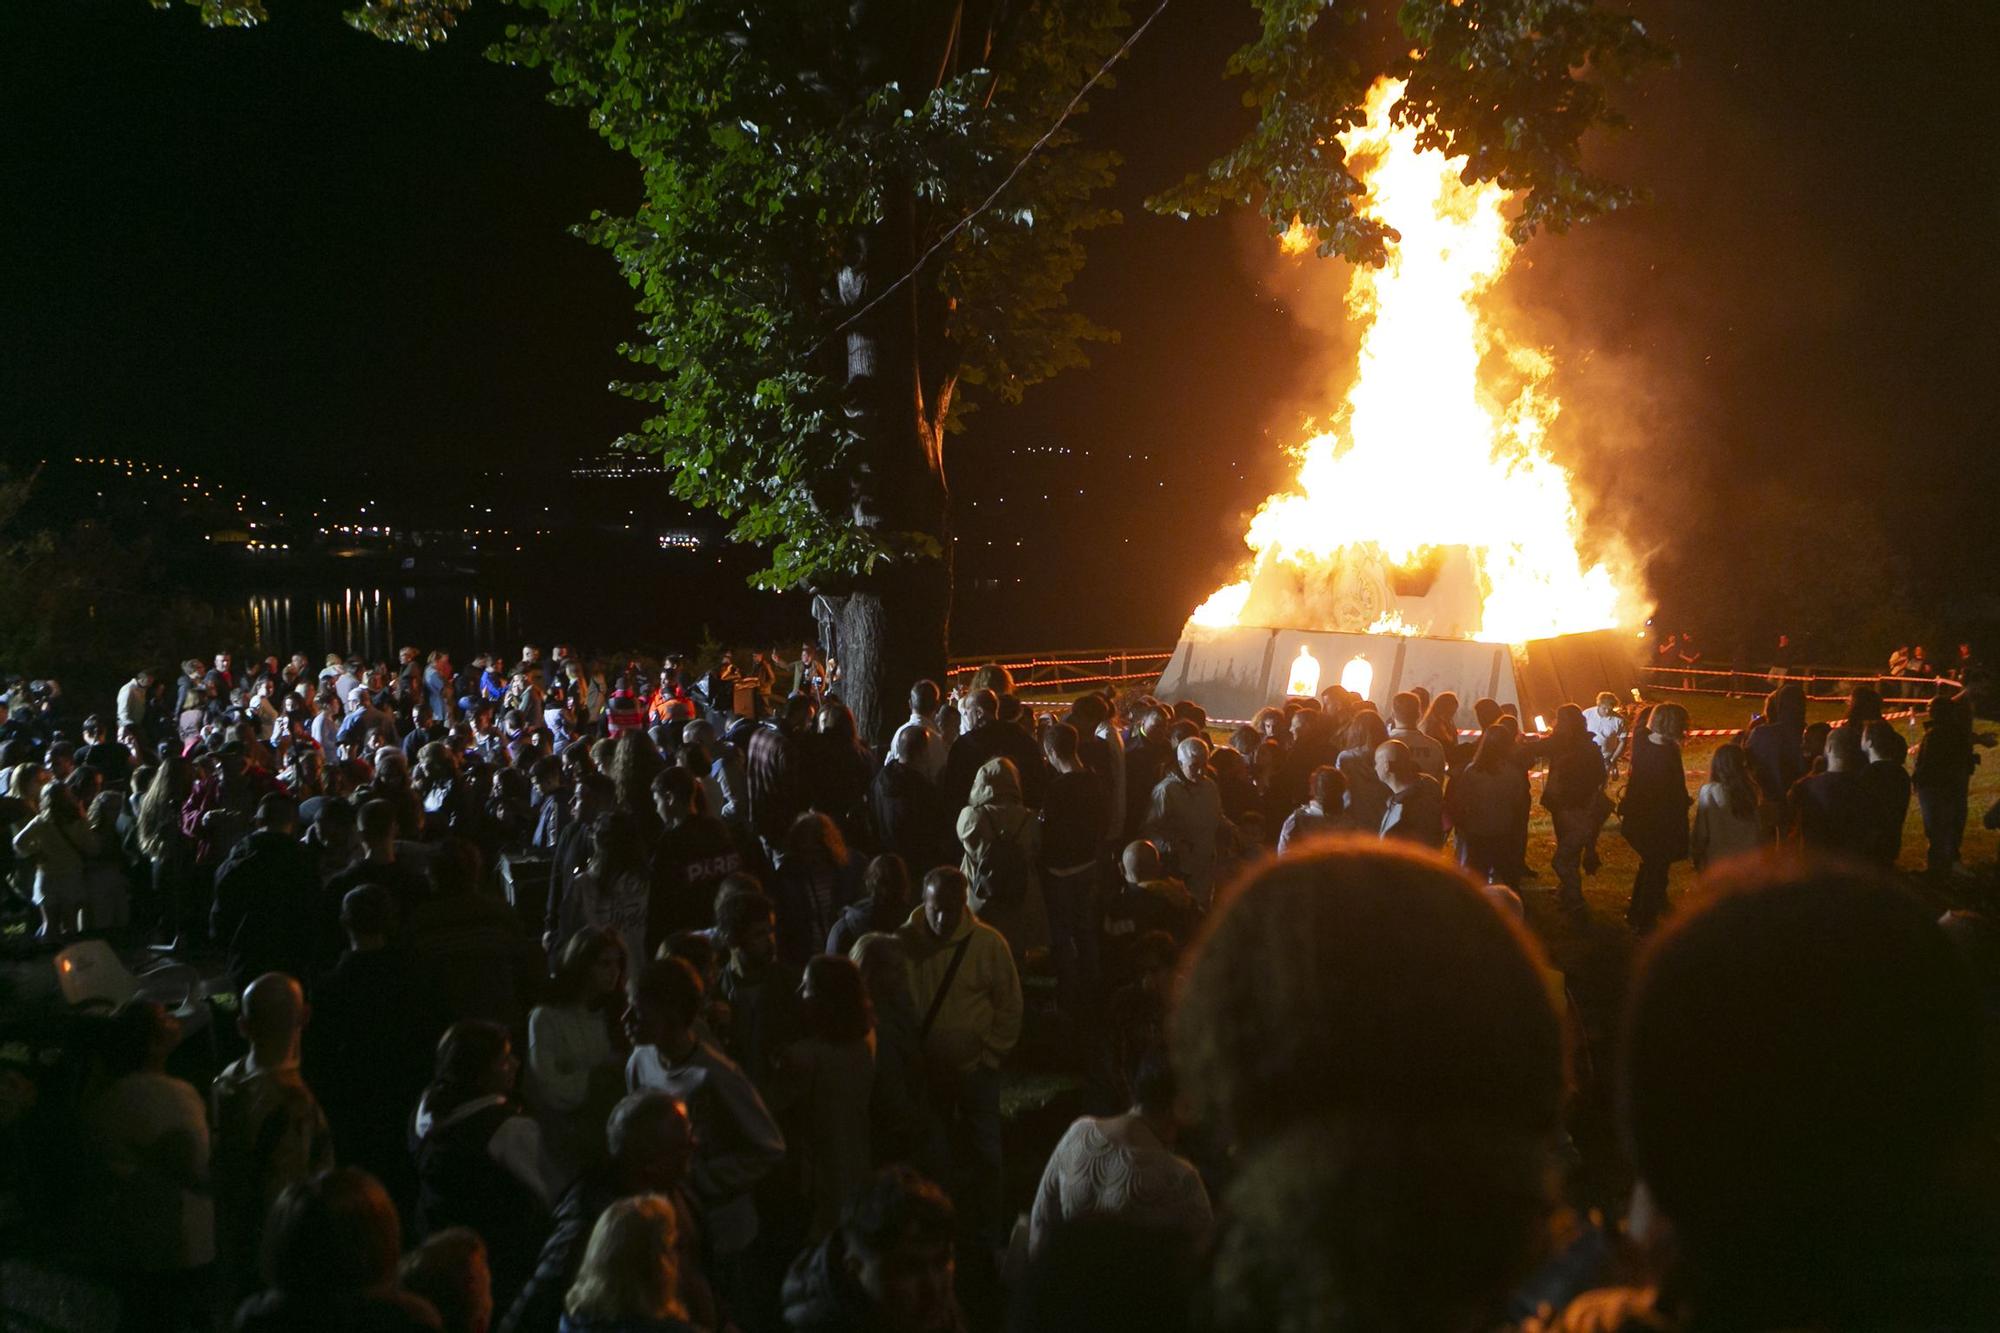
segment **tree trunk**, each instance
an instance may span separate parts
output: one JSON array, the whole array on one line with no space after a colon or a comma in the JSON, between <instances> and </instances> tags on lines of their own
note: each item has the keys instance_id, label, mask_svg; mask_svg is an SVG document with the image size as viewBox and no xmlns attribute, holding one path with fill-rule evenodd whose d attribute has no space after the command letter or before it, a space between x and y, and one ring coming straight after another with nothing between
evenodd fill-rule
<instances>
[{"instance_id":1,"label":"tree trunk","mask_svg":"<svg viewBox=\"0 0 2000 1333\"><path fill-rule=\"evenodd\" d=\"M841 664L840 698L854 711L861 736L885 743L908 716L907 691L916 680L929 678L944 686L951 580L949 555L944 559L907 564L887 573L859 581L845 594L815 596L813 608L823 639Z\"/></svg>"},{"instance_id":2,"label":"tree trunk","mask_svg":"<svg viewBox=\"0 0 2000 1333\"><path fill-rule=\"evenodd\" d=\"M861 736L886 743L905 716L908 687L922 677L944 685L952 584L952 542L942 456L942 404L926 403L918 349L918 304L910 282L865 317L847 339L847 423L859 438L860 458L849 500L855 525L885 534L919 534L936 542L938 554L880 560L873 571L815 588L814 611L825 645L842 666L841 697L854 711ZM895 221L891 219L858 240L859 255L842 272L839 289L843 304L857 308L902 273L915 256L907 225Z\"/></svg>"},{"instance_id":3,"label":"tree trunk","mask_svg":"<svg viewBox=\"0 0 2000 1333\"><path fill-rule=\"evenodd\" d=\"M893 174L882 182L882 220L853 234L835 287L841 308L857 312L905 278L849 330L846 343L844 393L847 425L859 439L858 464L848 500L856 527L902 538L915 535L935 541L938 553L878 561L871 572L816 588L813 610L826 646L842 666L841 698L852 708L862 737L886 743L907 715L907 690L917 679L930 678L944 686L952 587L952 540L942 451L945 419L957 373L943 329L947 315L933 272L910 276L923 244L914 187ZM940 50L949 53L959 40L959 20L945 8L913 7L905 0L850 0L857 96L888 82L919 90L935 78Z\"/></svg>"}]
</instances>

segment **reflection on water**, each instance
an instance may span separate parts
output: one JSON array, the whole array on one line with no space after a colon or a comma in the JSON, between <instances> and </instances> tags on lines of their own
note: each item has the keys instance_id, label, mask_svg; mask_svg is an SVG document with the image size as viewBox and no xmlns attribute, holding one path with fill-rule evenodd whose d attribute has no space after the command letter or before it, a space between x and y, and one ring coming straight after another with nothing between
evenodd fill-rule
<instances>
[{"instance_id":1,"label":"reflection on water","mask_svg":"<svg viewBox=\"0 0 2000 1333\"><path fill-rule=\"evenodd\" d=\"M252 593L243 602L253 651L259 656L304 653L351 652L373 658L390 658L405 644L427 650L436 646L464 654L499 649L519 633L512 598L445 587L358 588L346 586L336 591Z\"/></svg>"},{"instance_id":2,"label":"reflection on water","mask_svg":"<svg viewBox=\"0 0 2000 1333\"><path fill-rule=\"evenodd\" d=\"M444 649L462 662L479 653L517 654L524 644L568 643L587 653L690 651L707 636L735 644L794 642L814 629L804 593L762 593L746 586L741 570L683 565L662 569L605 562L582 570L563 565L519 570L511 578L469 577L404 584L358 584L335 580L263 584L232 592L217 588L211 595L219 608L242 616L250 648L258 657L302 652L317 662L325 653L357 653L376 660L393 658L399 648Z\"/></svg>"}]
</instances>

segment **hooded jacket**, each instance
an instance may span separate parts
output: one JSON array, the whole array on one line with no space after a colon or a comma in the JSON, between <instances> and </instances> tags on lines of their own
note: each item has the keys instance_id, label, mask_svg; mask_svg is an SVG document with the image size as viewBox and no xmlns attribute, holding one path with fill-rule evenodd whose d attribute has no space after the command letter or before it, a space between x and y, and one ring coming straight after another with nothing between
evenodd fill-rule
<instances>
[{"instance_id":1,"label":"hooded jacket","mask_svg":"<svg viewBox=\"0 0 2000 1333\"><path fill-rule=\"evenodd\" d=\"M968 941L964 958L924 1043L924 1055L937 1067L964 1072L983 1064L995 1067L1019 1040L1023 1006L1020 982L1006 938L967 909L948 940L934 936L921 904L897 932L911 958L913 996L919 1023L929 1013L960 941Z\"/></svg>"},{"instance_id":2,"label":"hooded jacket","mask_svg":"<svg viewBox=\"0 0 2000 1333\"><path fill-rule=\"evenodd\" d=\"M990 883L995 853L1004 843L1018 844L1030 880L1028 892L1036 888L1034 867L1039 859L1040 826L1035 813L1023 803L1019 781L1011 763L992 758L979 769L972 784L969 800L958 816L956 833L965 852L961 867L971 884L974 907L982 907L991 897Z\"/></svg>"}]
</instances>

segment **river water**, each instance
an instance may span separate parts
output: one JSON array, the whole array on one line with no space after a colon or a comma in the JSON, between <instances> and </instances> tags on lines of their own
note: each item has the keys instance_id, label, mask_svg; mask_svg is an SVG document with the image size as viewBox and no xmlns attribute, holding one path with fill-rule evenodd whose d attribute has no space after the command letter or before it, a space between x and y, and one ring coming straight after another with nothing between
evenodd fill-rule
<instances>
[{"instance_id":1,"label":"river water","mask_svg":"<svg viewBox=\"0 0 2000 1333\"><path fill-rule=\"evenodd\" d=\"M474 654L497 652L511 660L524 644L570 643L587 653L690 651L707 636L727 647L795 643L813 629L804 594L770 594L747 588L739 574L685 575L663 580L649 572L571 577L553 571L524 578L455 578L407 583L395 581L295 581L264 583L213 595L209 600L244 624L242 649L257 656L356 652L372 659L392 658L399 647L442 648L462 662Z\"/></svg>"}]
</instances>

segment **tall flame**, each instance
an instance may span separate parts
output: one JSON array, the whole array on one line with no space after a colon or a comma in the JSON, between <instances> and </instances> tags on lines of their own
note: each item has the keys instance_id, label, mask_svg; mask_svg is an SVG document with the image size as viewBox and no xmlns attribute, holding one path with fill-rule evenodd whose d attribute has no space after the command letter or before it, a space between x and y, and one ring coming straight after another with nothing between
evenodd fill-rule
<instances>
[{"instance_id":1,"label":"tall flame","mask_svg":"<svg viewBox=\"0 0 2000 1333\"><path fill-rule=\"evenodd\" d=\"M1568 472L1545 453L1545 435L1560 406L1546 383L1554 367L1547 353L1511 345L1481 314L1478 301L1506 270L1516 247L1506 234L1506 189L1460 181L1464 161L1416 148L1417 129L1390 125L1389 112L1404 88L1385 79L1369 91L1366 122L1339 136L1367 191L1361 210L1399 232L1383 268L1356 268L1347 297L1349 317L1362 328L1356 378L1331 426L1297 447L1298 471L1291 488L1266 500L1244 538L1255 555L1244 580L1220 589L1194 613L1194 625L1268 624L1437 635L1513 642L1618 625L1623 591L1608 567L1582 558ZM1311 248L1297 221L1280 242L1288 255Z\"/></svg>"}]
</instances>

